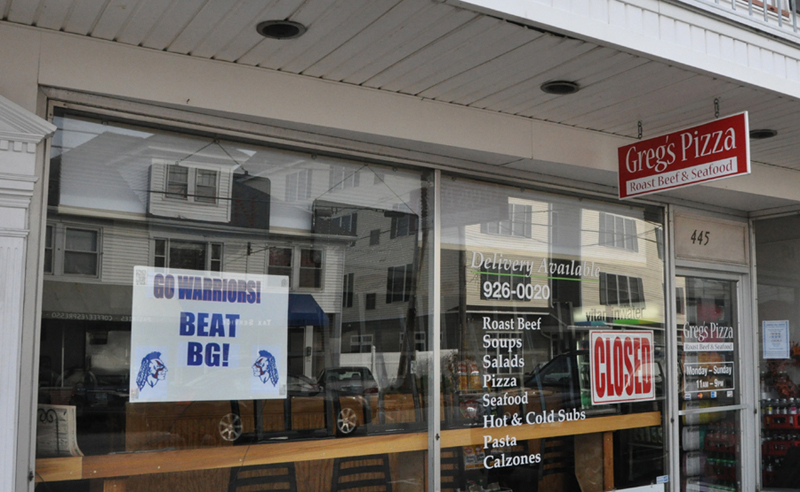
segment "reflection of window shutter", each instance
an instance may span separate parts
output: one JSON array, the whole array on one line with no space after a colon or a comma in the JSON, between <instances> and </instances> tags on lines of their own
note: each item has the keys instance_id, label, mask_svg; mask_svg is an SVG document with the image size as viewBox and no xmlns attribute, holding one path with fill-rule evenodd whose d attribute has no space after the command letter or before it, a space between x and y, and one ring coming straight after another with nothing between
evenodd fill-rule
<instances>
[{"instance_id":1,"label":"reflection of window shutter","mask_svg":"<svg viewBox=\"0 0 800 492\"><path fill-rule=\"evenodd\" d=\"M524 237L528 238L532 238L532 207L529 205L524 205Z\"/></svg>"},{"instance_id":2,"label":"reflection of window shutter","mask_svg":"<svg viewBox=\"0 0 800 492\"><path fill-rule=\"evenodd\" d=\"M643 289L643 282L641 278L635 278L636 282L636 290L638 298L637 302L640 303L644 303L645 299Z\"/></svg>"},{"instance_id":3,"label":"reflection of window shutter","mask_svg":"<svg viewBox=\"0 0 800 492\"><path fill-rule=\"evenodd\" d=\"M632 251L638 252L638 244L636 226L636 222L631 219L625 219L625 228L624 232L625 238L625 248Z\"/></svg>"},{"instance_id":4,"label":"reflection of window shutter","mask_svg":"<svg viewBox=\"0 0 800 492\"><path fill-rule=\"evenodd\" d=\"M394 267L389 267L387 275L386 298L386 303L388 304L392 302L393 284L394 271Z\"/></svg>"},{"instance_id":5,"label":"reflection of window shutter","mask_svg":"<svg viewBox=\"0 0 800 492\"><path fill-rule=\"evenodd\" d=\"M404 290L403 301L408 301L411 295L412 281L412 277L413 273L412 268L412 264L408 264L405 268L405 285Z\"/></svg>"},{"instance_id":6,"label":"reflection of window shutter","mask_svg":"<svg viewBox=\"0 0 800 492\"><path fill-rule=\"evenodd\" d=\"M600 297L600 305L607 305L607 274L602 272L600 274L600 293L599 291Z\"/></svg>"},{"instance_id":7,"label":"reflection of window shutter","mask_svg":"<svg viewBox=\"0 0 800 492\"><path fill-rule=\"evenodd\" d=\"M607 291L608 295L607 299L609 304L613 305L617 305L619 303L618 290L618 276L611 274L607 274Z\"/></svg>"},{"instance_id":8,"label":"reflection of window shutter","mask_svg":"<svg viewBox=\"0 0 800 492\"><path fill-rule=\"evenodd\" d=\"M607 245L607 231L605 225L605 220L606 214L600 211L599 216L598 224L599 240L598 238L599 245Z\"/></svg>"}]
</instances>

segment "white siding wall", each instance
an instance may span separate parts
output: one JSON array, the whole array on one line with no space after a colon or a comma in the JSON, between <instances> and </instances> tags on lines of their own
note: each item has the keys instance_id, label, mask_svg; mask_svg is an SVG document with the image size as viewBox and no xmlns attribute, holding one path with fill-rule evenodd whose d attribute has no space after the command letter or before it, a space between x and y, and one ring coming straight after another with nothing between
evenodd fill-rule
<instances>
[{"instance_id":1,"label":"white siding wall","mask_svg":"<svg viewBox=\"0 0 800 492\"><path fill-rule=\"evenodd\" d=\"M151 246L148 232L143 226L133 227L122 225L109 224L102 227L102 257L101 277L103 282L108 283L130 285L132 281L134 266L152 265Z\"/></svg>"}]
</instances>

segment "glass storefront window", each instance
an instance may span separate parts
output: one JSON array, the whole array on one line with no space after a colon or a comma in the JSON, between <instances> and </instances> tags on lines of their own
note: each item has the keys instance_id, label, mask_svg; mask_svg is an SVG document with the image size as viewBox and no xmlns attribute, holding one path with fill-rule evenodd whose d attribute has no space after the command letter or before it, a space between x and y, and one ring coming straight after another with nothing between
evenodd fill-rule
<instances>
[{"instance_id":1,"label":"glass storefront window","mask_svg":"<svg viewBox=\"0 0 800 492\"><path fill-rule=\"evenodd\" d=\"M667 394L662 209L574 198L448 176L441 180L441 268L433 272L434 172L398 169L94 117L59 109L52 146L40 357L38 450L47 490L89 490L120 485L131 490L241 490L264 481L280 482L292 490L335 490L349 482L407 492L428 489L430 416L439 413L442 490L463 491L622 489L665 479L664 401ZM75 459L92 474L80 482L61 473ZM430 408L435 369L440 371L441 408ZM440 320L439 352L433 352L433 319ZM431 312L437 287L442 311Z\"/></svg>"},{"instance_id":2,"label":"glass storefront window","mask_svg":"<svg viewBox=\"0 0 800 492\"><path fill-rule=\"evenodd\" d=\"M605 490L653 483L665 473L666 448L662 428L665 395L664 266L658 246L663 225L660 211L574 199L446 176L442 181L442 260L441 283L443 311L441 363L443 398L442 486L449 490ZM613 481L603 475L603 462L614 464ZM631 426L616 427L619 415L630 415Z\"/></svg>"},{"instance_id":3,"label":"glass storefront window","mask_svg":"<svg viewBox=\"0 0 800 492\"><path fill-rule=\"evenodd\" d=\"M756 236L756 257L758 268L758 290L759 350L761 447L761 482L764 488L779 489L796 489L798 485L797 471L800 460L800 421L798 409L800 397L800 313L798 309L800 297L800 265L797 254L800 247L800 238L797 234L800 217L794 215L755 222Z\"/></svg>"},{"instance_id":4,"label":"glass storefront window","mask_svg":"<svg viewBox=\"0 0 800 492\"><path fill-rule=\"evenodd\" d=\"M366 473L377 473L373 480L395 485L393 490L423 490L426 486L427 400L432 283L431 258L432 174L385 167L112 121L57 110L52 148L41 341L37 457L60 470L79 458L91 475L50 474L40 466L40 490L94 490L121 485L128 490L244 490L277 474L300 490L326 490ZM132 455L145 465L134 470Z\"/></svg>"}]
</instances>

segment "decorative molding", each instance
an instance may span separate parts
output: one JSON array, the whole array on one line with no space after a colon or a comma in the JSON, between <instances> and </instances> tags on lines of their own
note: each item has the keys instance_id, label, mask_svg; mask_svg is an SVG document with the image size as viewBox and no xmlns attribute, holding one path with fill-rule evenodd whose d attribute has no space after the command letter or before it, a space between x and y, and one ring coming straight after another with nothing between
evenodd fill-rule
<instances>
[{"instance_id":1,"label":"decorative molding","mask_svg":"<svg viewBox=\"0 0 800 492\"><path fill-rule=\"evenodd\" d=\"M28 175L4 174L0 173L0 195L23 196L30 197L33 195L34 185L40 178L36 176ZM0 153L0 159L2 159L2 155Z\"/></svg>"},{"instance_id":2,"label":"decorative molding","mask_svg":"<svg viewBox=\"0 0 800 492\"><path fill-rule=\"evenodd\" d=\"M32 272L29 279L26 275L26 253L28 246L30 221L29 212L36 182L38 178L35 174L37 145L56 131L55 126L4 97L0 96L0 161L4 172L0 176L0 244L0 394L4 395L0 400L0 490L13 490L26 479L16 474L26 466L28 450L18 450L19 433L29 433L28 429L18 429L20 412L29 413L31 410L27 403L21 402L21 360L30 363L31 353L23 353L23 296L28 282L35 286L38 278L36 273ZM32 329L33 322L26 322ZM28 175L17 174L27 171Z\"/></svg>"},{"instance_id":3,"label":"decorative molding","mask_svg":"<svg viewBox=\"0 0 800 492\"><path fill-rule=\"evenodd\" d=\"M27 182L32 184L37 182L40 178L38 176L28 175L14 174L4 173L0 173L0 181L6 180L10 181L14 181Z\"/></svg>"},{"instance_id":4,"label":"decorative molding","mask_svg":"<svg viewBox=\"0 0 800 492\"><path fill-rule=\"evenodd\" d=\"M0 207L13 208L22 208L27 210L30 204L32 196L32 193L8 193L0 189Z\"/></svg>"},{"instance_id":5,"label":"decorative molding","mask_svg":"<svg viewBox=\"0 0 800 492\"><path fill-rule=\"evenodd\" d=\"M4 228L0 227L0 237L25 238L29 235L30 230L24 229Z\"/></svg>"},{"instance_id":6,"label":"decorative molding","mask_svg":"<svg viewBox=\"0 0 800 492\"><path fill-rule=\"evenodd\" d=\"M20 348L22 336L22 295L24 283L25 241L24 237L0 237L0 276L0 311L0 345L2 352L0 359L0 394L5 395L0 400L0 489L13 490L7 485L15 483L15 470L18 458L16 454L17 438L17 420L19 400Z\"/></svg>"},{"instance_id":7,"label":"decorative molding","mask_svg":"<svg viewBox=\"0 0 800 492\"><path fill-rule=\"evenodd\" d=\"M6 151L11 150L17 152L21 152L34 153L36 144L43 138L38 135L30 135L7 132L0 131L0 151Z\"/></svg>"},{"instance_id":8,"label":"decorative molding","mask_svg":"<svg viewBox=\"0 0 800 492\"><path fill-rule=\"evenodd\" d=\"M19 152L25 150L30 153L30 146L21 144L37 144L45 138L52 135L57 127L4 97L0 95L0 150L3 150L4 140L8 149L8 142L14 142L13 150Z\"/></svg>"}]
</instances>

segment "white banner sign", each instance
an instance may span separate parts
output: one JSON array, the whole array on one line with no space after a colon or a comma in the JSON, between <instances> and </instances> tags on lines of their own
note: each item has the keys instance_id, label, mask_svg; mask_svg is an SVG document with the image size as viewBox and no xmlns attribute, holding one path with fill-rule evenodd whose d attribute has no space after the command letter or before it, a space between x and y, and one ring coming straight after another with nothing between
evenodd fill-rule
<instances>
[{"instance_id":1,"label":"white banner sign","mask_svg":"<svg viewBox=\"0 0 800 492\"><path fill-rule=\"evenodd\" d=\"M285 398L287 378L288 308L288 278L284 276L229 273L173 269L138 266L134 268L130 377L130 402L264 399Z\"/></svg>"},{"instance_id":2,"label":"white banner sign","mask_svg":"<svg viewBox=\"0 0 800 492\"><path fill-rule=\"evenodd\" d=\"M590 381L592 405L651 400L655 399L653 339L653 331L590 331L590 349L589 353L591 373Z\"/></svg>"}]
</instances>

